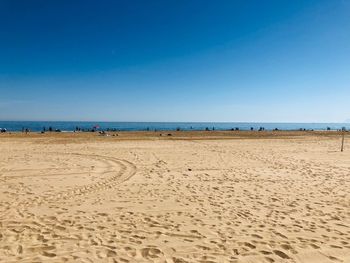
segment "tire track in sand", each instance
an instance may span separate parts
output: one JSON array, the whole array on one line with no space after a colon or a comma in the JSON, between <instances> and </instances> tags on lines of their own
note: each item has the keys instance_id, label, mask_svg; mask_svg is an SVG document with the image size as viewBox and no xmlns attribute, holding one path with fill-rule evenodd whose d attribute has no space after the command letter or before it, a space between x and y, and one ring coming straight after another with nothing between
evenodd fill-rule
<instances>
[{"instance_id":1,"label":"tire track in sand","mask_svg":"<svg viewBox=\"0 0 350 263\"><path fill-rule=\"evenodd\" d=\"M55 216L38 216L28 211L29 208L44 205L57 205L57 202L63 202L89 194L114 188L128 180L136 174L136 166L132 163L126 160L106 156L75 153L70 153L69 155L76 156L93 160L98 163L99 169L96 173L100 179L97 182L88 184L83 186L79 186L69 190L54 194L48 195L40 195L26 201L9 204L7 211L0 216L0 239L4 245L0 247L0 261L3 259L9 262L16 262L20 259L22 262L34 255L49 259L57 259L59 253L67 254L73 253L59 249L70 243L78 245L82 242L95 242L96 236L86 237L78 237L71 234L74 233L79 233L77 226L71 223L80 218L79 214L75 215L70 219L60 219ZM61 153L45 153L57 155ZM57 254L56 250L62 251Z\"/></svg>"},{"instance_id":2,"label":"tire track in sand","mask_svg":"<svg viewBox=\"0 0 350 263\"><path fill-rule=\"evenodd\" d=\"M123 183L128 180L136 174L136 166L132 163L124 159L120 159L106 156L98 155L75 153L70 153L69 155L79 156L80 157L93 159L102 163L106 166L98 173L102 178L97 182L74 188L54 195L37 198L34 202L35 205L41 205L45 203L54 202L59 202L60 200L64 200L73 199L78 196L86 195L100 191L111 189ZM32 201L26 204L34 205Z\"/></svg>"},{"instance_id":3,"label":"tire track in sand","mask_svg":"<svg viewBox=\"0 0 350 263\"><path fill-rule=\"evenodd\" d=\"M65 201L93 193L100 191L111 189L128 180L136 174L136 166L132 163L124 159L120 159L106 156L98 155L75 153L69 153L69 155L77 156L94 160L102 164L100 168L101 172L95 172L101 179L96 182L81 186L78 186L68 190L57 193L47 193L44 195L34 195L33 198L29 198L24 201L13 201L10 203L2 203L2 212L0 216L0 220L4 219L11 214L15 210L16 215L25 213L27 209L26 208L48 204L55 202ZM23 184L20 184L17 190L21 192L25 190ZM65 153L48 152L47 154L61 155Z\"/></svg>"}]
</instances>

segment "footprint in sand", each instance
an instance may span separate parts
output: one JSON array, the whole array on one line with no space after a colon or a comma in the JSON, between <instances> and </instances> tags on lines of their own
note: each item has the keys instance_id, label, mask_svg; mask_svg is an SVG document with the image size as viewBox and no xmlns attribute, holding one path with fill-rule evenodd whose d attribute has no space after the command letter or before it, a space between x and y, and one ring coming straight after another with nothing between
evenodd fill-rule
<instances>
[{"instance_id":1,"label":"footprint in sand","mask_svg":"<svg viewBox=\"0 0 350 263\"><path fill-rule=\"evenodd\" d=\"M150 259L154 259L162 257L164 255L162 251L160 249L156 248L144 248L142 249L141 250L141 254L143 258Z\"/></svg>"}]
</instances>

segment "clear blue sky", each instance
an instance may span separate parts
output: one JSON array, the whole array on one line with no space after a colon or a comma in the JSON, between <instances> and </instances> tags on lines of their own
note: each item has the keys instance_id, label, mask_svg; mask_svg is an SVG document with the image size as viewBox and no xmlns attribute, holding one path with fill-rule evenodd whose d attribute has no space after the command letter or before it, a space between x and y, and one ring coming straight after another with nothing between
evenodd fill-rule
<instances>
[{"instance_id":1,"label":"clear blue sky","mask_svg":"<svg viewBox=\"0 0 350 263\"><path fill-rule=\"evenodd\" d=\"M342 122L350 118L350 0L285 1L184 0L114 1L64 0L37 1L1 0L0 8L0 120L89 120L112 121L241 121L292 122Z\"/></svg>"}]
</instances>

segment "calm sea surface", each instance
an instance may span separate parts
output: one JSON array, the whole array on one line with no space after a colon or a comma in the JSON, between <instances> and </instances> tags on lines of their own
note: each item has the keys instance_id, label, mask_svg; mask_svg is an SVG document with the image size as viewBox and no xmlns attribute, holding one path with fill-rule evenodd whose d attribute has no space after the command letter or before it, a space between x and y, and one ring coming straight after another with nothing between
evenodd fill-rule
<instances>
[{"instance_id":1,"label":"calm sea surface","mask_svg":"<svg viewBox=\"0 0 350 263\"><path fill-rule=\"evenodd\" d=\"M326 130L328 126L332 130L340 129L344 126L348 131L350 128L350 123L254 123L234 122L230 123L226 122L225 123L207 122L64 122L24 121L0 121L0 128L5 128L9 131L20 131L24 128L27 128L32 131L41 131L45 126L46 130L50 127L64 131L74 131L78 127L86 130L91 129L95 126L99 126L100 131L101 130L113 129L123 131L134 131L157 130L174 130L178 129L185 130L205 130L206 128L218 130L228 130L238 128L241 130L250 130L252 126L256 130L263 126L267 130L272 130L276 128L282 130L297 130L301 129L314 130Z\"/></svg>"}]
</instances>

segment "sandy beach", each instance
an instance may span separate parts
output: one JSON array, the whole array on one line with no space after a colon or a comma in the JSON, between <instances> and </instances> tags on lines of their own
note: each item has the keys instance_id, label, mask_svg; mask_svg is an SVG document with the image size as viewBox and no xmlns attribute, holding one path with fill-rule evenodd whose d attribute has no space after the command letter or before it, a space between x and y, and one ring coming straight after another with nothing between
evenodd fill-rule
<instances>
[{"instance_id":1,"label":"sandy beach","mask_svg":"<svg viewBox=\"0 0 350 263\"><path fill-rule=\"evenodd\" d=\"M186 132L121 133L116 136L100 136L96 133L12 134L0 134L0 262L165 262L169 263L192 262L318 262L350 262L350 137L346 136L344 153L340 152L340 135L334 132Z\"/></svg>"}]
</instances>

